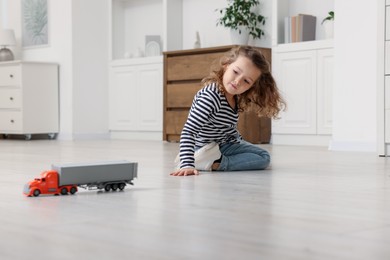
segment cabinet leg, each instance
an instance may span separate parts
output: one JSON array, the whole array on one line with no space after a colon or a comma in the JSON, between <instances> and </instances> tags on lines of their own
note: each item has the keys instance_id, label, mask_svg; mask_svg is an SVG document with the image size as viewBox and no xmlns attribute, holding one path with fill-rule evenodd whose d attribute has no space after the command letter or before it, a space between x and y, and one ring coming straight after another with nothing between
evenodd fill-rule
<instances>
[{"instance_id":1,"label":"cabinet leg","mask_svg":"<svg viewBox=\"0 0 390 260\"><path fill-rule=\"evenodd\" d=\"M50 139L54 139L56 135L55 133L49 133L48 135Z\"/></svg>"}]
</instances>

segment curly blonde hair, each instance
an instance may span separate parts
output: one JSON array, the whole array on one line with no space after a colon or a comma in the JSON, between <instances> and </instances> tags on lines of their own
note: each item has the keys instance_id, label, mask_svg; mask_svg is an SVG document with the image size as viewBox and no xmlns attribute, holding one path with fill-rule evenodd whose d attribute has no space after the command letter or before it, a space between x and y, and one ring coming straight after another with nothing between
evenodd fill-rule
<instances>
[{"instance_id":1,"label":"curly blonde hair","mask_svg":"<svg viewBox=\"0 0 390 260\"><path fill-rule=\"evenodd\" d=\"M225 90L223 84L223 76L227 66L235 61L240 55L249 58L257 68L261 71L261 75L254 83L252 87L245 92L237 96L237 105L240 112L252 109L256 112L258 116L263 116L277 119L280 111L286 109L286 103L279 92L277 85L270 71L270 67L269 63L261 52L257 48L249 46L238 46L233 48L222 57L217 64L212 67L209 75L202 80L202 84L206 85L214 82L218 84L219 89L223 94Z\"/></svg>"}]
</instances>

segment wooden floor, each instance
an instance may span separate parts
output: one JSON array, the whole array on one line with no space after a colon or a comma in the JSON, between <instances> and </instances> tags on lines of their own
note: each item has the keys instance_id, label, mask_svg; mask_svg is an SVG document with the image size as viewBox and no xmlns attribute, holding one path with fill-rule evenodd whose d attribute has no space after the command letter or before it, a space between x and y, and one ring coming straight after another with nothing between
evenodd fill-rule
<instances>
[{"instance_id":1,"label":"wooden floor","mask_svg":"<svg viewBox=\"0 0 390 260\"><path fill-rule=\"evenodd\" d=\"M390 158L379 158L374 153L330 152L326 148L287 146L263 146L272 153L272 166L270 170L249 172L204 173L199 176L181 177L169 176L178 147L177 143L108 140L98 141L18 140L0 140L0 259L214 259L322 259L326 260L343 259L390 259ZM122 192L102 192L81 190L76 195L27 197L22 194L23 185L44 170L50 169L52 163L106 161L124 159L139 162L138 178L133 187L128 187Z\"/></svg>"}]
</instances>

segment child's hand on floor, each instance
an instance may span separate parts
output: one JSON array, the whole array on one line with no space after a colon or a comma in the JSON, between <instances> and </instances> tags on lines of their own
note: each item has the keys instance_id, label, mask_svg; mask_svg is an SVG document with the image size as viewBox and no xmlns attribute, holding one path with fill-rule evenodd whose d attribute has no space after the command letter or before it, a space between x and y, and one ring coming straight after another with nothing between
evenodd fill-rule
<instances>
[{"instance_id":1,"label":"child's hand on floor","mask_svg":"<svg viewBox=\"0 0 390 260\"><path fill-rule=\"evenodd\" d=\"M176 171L171 173L170 175L175 176L186 176L195 175L199 175L199 171L193 168L183 168L185 169L180 169Z\"/></svg>"}]
</instances>

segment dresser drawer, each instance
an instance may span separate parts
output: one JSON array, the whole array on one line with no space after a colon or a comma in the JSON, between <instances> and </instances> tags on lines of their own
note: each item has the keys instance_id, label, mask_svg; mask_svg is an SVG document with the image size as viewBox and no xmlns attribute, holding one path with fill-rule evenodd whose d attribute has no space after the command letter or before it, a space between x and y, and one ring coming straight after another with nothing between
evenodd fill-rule
<instances>
[{"instance_id":1,"label":"dresser drawer","mask_svg":"<svg viewBox=\"0 0 390 260\"><path fill-rule=\"evenodd\" d=\"M18 111L0 111L0 132L4 133L8 133L20 131L22 128L22 113Z\"/></svg>"},{"instance_id":2,"label":"dresser drawer","mask_svg":"<svg viewBox=\"0 0 390 260\"><path fill-rule=\"evenodd\" d=\"M166 104L168 108L190 108L194 97L195 95L202 87L201 83L200 82L198 83L194 83L172 84L168 84L167 87L167 104Z\"/></svg>"},{"instance_id":3,"label":"dresser drawer","mask_svg":"<svg viewBox=\"0 0 390 260\"><path fill-rule=\"evenodd\" d=\"M19 89L0 89L0 108L21 108L22 100L21 90Z\"/></svg>"},{"instance_id":4,"label":"dresser drawer","mask_svg":"<svg viewBox=\"0 0 390 260\"><path fill-rule=\"evenodd\" d=\"M385 73L386 75L390 75L390 41L386 41L385 44Z\"/></svg>"},{"instance_id":5,"label":"dresser drawer","mask_svg":"<svg viewBox=\"0 0 390 260\"><path fill-rule=\"evenodd\" d=\"M172 110L174 111L167 111L165 114L165 140L172 142L176 142L180 141L180 136L184 125L187 119L188 115L188 110L176 110L178 111Z\"/></svg>"},{"instance_id":6,"label":"dresser drawer","mask_svg":"<svg viewBox=\"0 0 390 260\"><path fill-rule=\"evenodd\" d=\"M19 66L3 66L1 67L0 68L0 86L20 86L21 84L21 70Z\"/></svg>"},{"instance_id":7,"label":"dresser drawer","mask_svg":"<svg viewBox=\"0 0 390 260\"><path fill-rule=\"evenodd\" d=\"M385 108L386 109L390 110L390 76L386 76L385 79Z\"/></svg>"},{"instance_id":8,"label":"dresser drawer","mask_svg":"<svg viewBox=\"0 0 390 260\"><path fill-rule=\"evenodd\" d=\"M386 9L386 16L385 20L386 20L385 24L385 28L386 32L385 40L390 40L390 6L387 6Z\"/></svg>"},{"instance_id":9,"label":"dresser drawer","mask_svg":"<svg viewBox=\"0 0 390 260\"><path fill-rule=\"evenodd\" d=\"M189 111L187 110L182 110L180 111L167 111L165 115L166 133L167 134L176 134L180 135L184 125L187 119Z\"/></svg>"},{"instance_id":10,"label":"dresser drawer","mask_svg":"<svg viewBox=\"0 0 390 260\"><path fill-rule=\"evenodd\" d=\"M390 143L390 109L386 109L385 112L385 141L386 143Z\"/></svg>"},{"instance_id":11,"label":"dresser drawer","mask_svg":"<svg viewBox=\"0 0 390 260\"><path fill-rule=\"evenodd\" d=\"M188 80L196 80L201 79L208 75L210 71L210 67L212 63L220 58L224 54L221 52L217 53L194 54L183 56L173 56L167 58L167 81Z\"/></svg>"}]
</instances>

